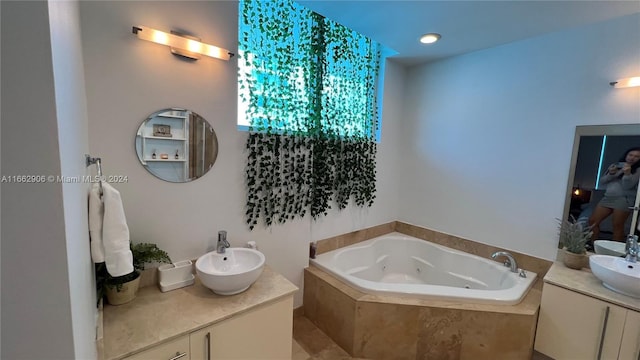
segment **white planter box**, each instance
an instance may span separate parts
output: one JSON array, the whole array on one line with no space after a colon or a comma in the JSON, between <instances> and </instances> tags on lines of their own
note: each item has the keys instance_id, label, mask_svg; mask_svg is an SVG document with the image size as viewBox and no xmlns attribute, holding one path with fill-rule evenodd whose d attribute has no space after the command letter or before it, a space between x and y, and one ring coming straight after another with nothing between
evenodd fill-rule
<instances>
[{"instance_id":1,"label":"white planter box","mask_svg":"<svg viewBox=\"0 0 640 360\"><path fill-rule=\"evenodd\" d=\"M191 260L187 260L169 264L158 266L159 282L160 291L165 292L194 284L195 280L195 277L193 273L193 265Z\"/></svg>"}]
</instances>

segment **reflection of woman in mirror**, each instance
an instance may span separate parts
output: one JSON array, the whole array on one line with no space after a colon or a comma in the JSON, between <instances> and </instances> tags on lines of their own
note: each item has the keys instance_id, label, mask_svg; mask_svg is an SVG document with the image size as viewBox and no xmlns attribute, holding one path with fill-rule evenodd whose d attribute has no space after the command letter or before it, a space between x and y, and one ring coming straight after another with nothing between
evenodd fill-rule
<instances>
[{"instance_id":1,"label":"reflection of woman in mirror","mask_svg":"<svg viewBox=\"0 0 640 360\"><path fill-rule=\"evenodd\" d=\"M607 187L604 196L597 206L589 219L589 223L592 227L593 234L592 239L598 239L600 230L599 224L610 215L612 215L613 235L613 240L621 241L625 241L625 235L624 225L631 212L629 208L634 206L640 175L640 146L626 151L620 162L610 165L607 169L605 174L601 177L600 184Z\"/></svg>"}]
</instances>

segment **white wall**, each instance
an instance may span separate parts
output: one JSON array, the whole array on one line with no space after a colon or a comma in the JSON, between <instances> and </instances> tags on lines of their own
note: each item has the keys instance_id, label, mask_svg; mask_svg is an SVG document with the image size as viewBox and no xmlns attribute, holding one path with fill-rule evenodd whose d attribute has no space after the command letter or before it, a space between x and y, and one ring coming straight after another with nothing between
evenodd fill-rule
<instances>
[{"instance_id":1,"label":"white wall","mask_svg":"<svg viewBox=\"0 0 640 360\"><path fill-rule=\"evenodd\" d=\"M79 5L78 1L50 1L49 6L49 14L56 107L56 114L58 121L59 152L60 160L60 174L67 177L82 176L88 173L84 155L89 153L88 138L88 127L81 41ZM96 323L95 318L97 314L94 271L94 267L90 257L87 209L87 183L62 183L68 269L71 315L74 343L75 359L88 359L97 357L95 342L96 338Z\"/></svg>"},{"instance_id":2,"label":"white wall","mask_svg":"<svg viewBox=\"0 0 640 360\"><path fill-rule=\"evenodd\" d=\"M555 258L557 243L557 219L562 215L574 134L576 125L640 123L640 89L612 89L607 83L616 79L640 74L640 15L633 15L585 27L554 33L477 52L410 69L407 79L406 122L402 123L401 135L403 142L400 159L403 175L400 179L400 220L489 244L548 259Z\"/></svg>"},{"instance_id":3,"label":"white wall","mask_svg":"<svg viewBox=\"0 0 640 360\"><path fill-rule=\"evenodd\" d=\"M43 183L2 183L2 214L2 359L66 359L95 357L94 287L91 278L91 265L84 259L88 254L86 230L86 200L82 189L53 182ZM50 9L46 1L33 2L2 2L2 175L71 175L84 172L82 151L86 149L87 135L81 131L83 122L86 130L86 119L83 113L82 60L68 58L82 55L76 49L79 44L77 33L78 14L75 3L53 4ZM59 131L69 133L58 137Z\"/></svg>"},{"instance_id":4,"label":"white wall","mask_svg":"<svg viewBox=\"0 0 640 360\"><path fill-rule=\"evenodd\" d=\"M395 220L397 216L396 185L392 180L394 141L393 137L394 111L401 108L393 102L399 99L391 96L383 111L392 119L384 124L383 142L380 146L378 201L372 208L364 210L348 209L339 215L332 214L318 225L308 218L266 229L260 226L249 232L244 219L245 190L244 185L245 155L243 151L247 133L236 131L237 107L237 66L235 57L229 62L208 58L189 63L172 55L167 47L140 40L130 32L133 25L143 25L166 31L177 29L189 31L206 42L237 52L237 3L232 1L216 2L81 2L81 20L89 119L89 136L91 152L102 157L106 175L128 175L128 183L113 184L122 194L132 242L154 242L168 252L174 261L197 258L214 245L219 230L227 230L231 246L241 246L253 239L266 256L268 265L302 288L302 270L308 263L308 245L310 241ZM219 150L215 165L204 177L189 183L175 184L162 181L150 174L140 165L134 150L134 136L141 122L152 112L169 107L183 107L194 111L209 121L218 136ZM302 304L302 290L295 296L295 307ZM398 88L397 80L390 75L387 80ZM389 73L396 74L399 70L392 64Z\"/></svg>"}]
</instances>

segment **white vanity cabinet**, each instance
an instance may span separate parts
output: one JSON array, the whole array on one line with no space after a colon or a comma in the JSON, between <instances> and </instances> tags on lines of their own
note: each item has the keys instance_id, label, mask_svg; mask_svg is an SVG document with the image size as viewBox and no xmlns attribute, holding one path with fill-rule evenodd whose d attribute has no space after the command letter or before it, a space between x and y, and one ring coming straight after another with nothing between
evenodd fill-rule
<instances>
[{"instance_id":1,"label":"white vanity cabinet","mask_svg":"<svg viewBox=\"0 0 640 360\"><path fill-rule=\"evenodd\" d=\"M293 310L293 297L298 288L281 275L265 266L261 275L251 287L242 293L230 296L217 295L207 288L197 278L193 285L162 293L156 286L148 286L140 289L135 301L119 306L106 305L103 309L101 338L97 341L98 358L106 360L151 360L272 359L290 359L292 350Z\"/></svg>"},{"instance_id":2,"label":"white vanity cabinet","mask_svg":"<svg viewBox=\"0 0 640 360\"><path fill-rule=\"evenodd\" d=\"M292 350L293 302L293 296L288 296L273 303L260 306L220 322L164 343L155 346L149 349L125 358L124 360L182 360L261 359L290 359Z\"/></svg>"},{"instance_id":3,"label":"white vanity cabinet","mask_svg":"<svg viewBox=\"0 0 640 360\"><path fill-rule=\"evenodd\" d=\"M557 360L567 359L640 360L640 313L557 286L545 282L543 289L535 342L535 350Z\"/></svg>"},{"instance_id":4,"label":"white vanity cabinet","mask_svg":"<svg viewBox=\"0 0 640 360\"><path fill-rule=\"evenodd\" d=\"M623 360L625 359L640 360L640 312L628 310L619 354L618 359Z\"/></svg>"},{"instance_id":5,"label":"white vanity cabinet","mask_svg":"<svg viewBox=\"0 0 640 360\"><path fill-rule=\"evenodd\" d=\"M293 297L289 296L274 303L268 304L241 314L237 315L232 318L194 332L190 333L190 347L191 359L215 360L220 359L291 359L293 316L292 318Z\"/></svg>"},{"instance_id":6,"label":"white vanity cabinet","mask_svg":"<svg viewBox=\"0 0 640 360\"><path fill-rule=\"evenodd\" d=\"M186 360L191 359L189 347L190 347L190 340L188 335L185 335L178 338L153 347L139 353L126 358L123 360L179 360L177 359Z\"/></svg>"}]
</instances>

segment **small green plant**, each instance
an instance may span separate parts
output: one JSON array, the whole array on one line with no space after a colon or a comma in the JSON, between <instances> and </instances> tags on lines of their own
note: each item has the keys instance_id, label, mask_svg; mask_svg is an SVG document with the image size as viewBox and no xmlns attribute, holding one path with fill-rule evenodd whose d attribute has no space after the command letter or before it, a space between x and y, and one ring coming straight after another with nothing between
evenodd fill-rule
<instances>
[{"instance_id":1,"label":"small green plant","mask_svg":"<svg viewBox=\"0 0 640 360\"><path fill-rule=\"evenodd\" d=\"M134 270L130 273L122 276L114 277L108 273L105 263L99 263L95 264L97 295L98 302L104 296L106 287L113 288L120 292L123 284L134 280L140 276L140 271L145 270L145 264L152 263L171 263L172 261L168 254L163 250L159 249L156 244L146 243L138 243L136 244L131 244L130 247L133 257L133 264Z\"/></svg>"},{"instance_id":2,"label":"small green plant","mask_svg":"<svg viewBox=\"0 0 640 360\"><path fill-rule=\"evenodd\" d=\"M159 249L156 244L146 243L139 243L137 244L132 244L131 249L133 256L133 265L135 270L144 270L147 263L172 263L171 259L167 253L163 250Z\"/></svg>"},{"instance_id":3,"label":"small green plant","mask_svg":"<svg viewBox=\"0 0 640 360\"><path fill-rule=\"evenodd\" d=\"M563 220L557 219L560 224L559 227L559 232L560 242L567 251L576 254L584 254L586 251L585 246L593 234L591 227L587 226L585 227L583 223L578 221L571 215L569 220Z\"/></svg>"}]
</instances>

